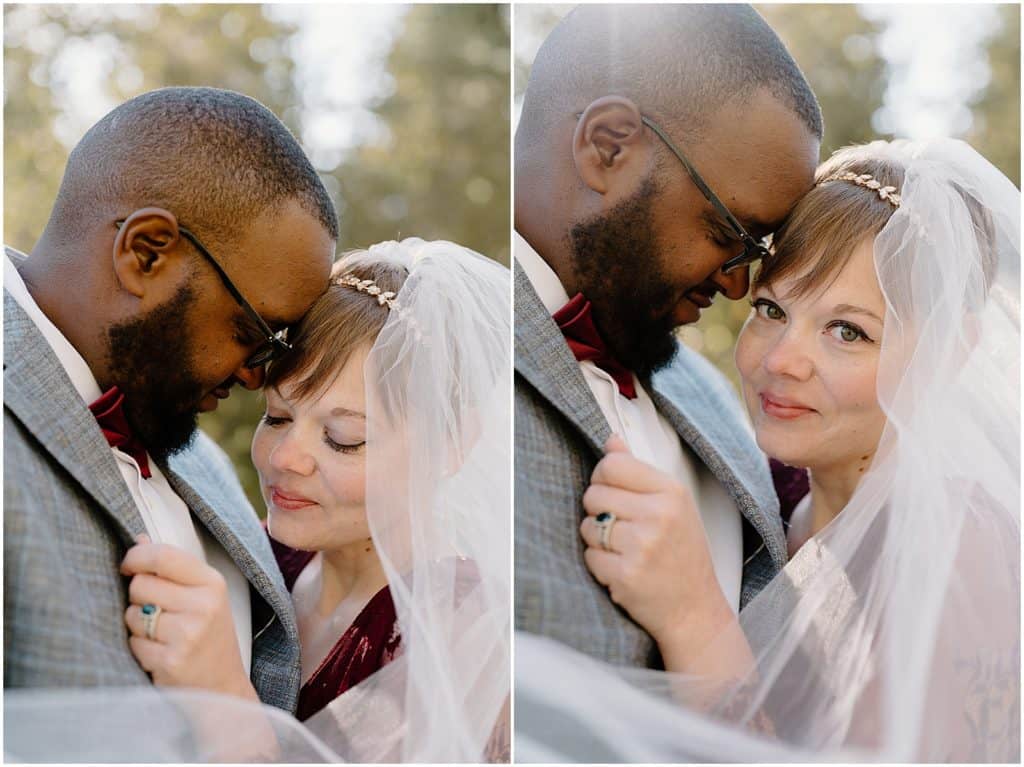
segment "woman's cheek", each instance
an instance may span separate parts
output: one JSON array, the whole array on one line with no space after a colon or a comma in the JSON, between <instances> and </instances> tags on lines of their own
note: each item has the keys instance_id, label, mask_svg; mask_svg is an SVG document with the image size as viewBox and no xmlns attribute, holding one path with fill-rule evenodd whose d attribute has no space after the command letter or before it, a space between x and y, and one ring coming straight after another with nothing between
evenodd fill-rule
<instances>
[{"instance_id":1,"label":"woman's cheek","mask_svg":"<svg viewBox=\"0 0 1024 767\"><path fill-rule=\"evenodd\" d=\"M268 458L271 447L271 435L268 428L262 422L255 431L251 445L250 456L254 466L260 476L261 480L265 474L268 466Z\"/></svg>"},{"instance_id":2,"label":"woman's cheek","mask_svg":"<svg viewBox=\"0 0 1024 767\"><path fill-rule=\"evenodd\" d=\"M339 454L338 459L331 461L331 465L322 469L324 479L331 494L338 504L344 507L365 505L366 487L365 455L347 455Z\"/></svg>"}]
</instances>

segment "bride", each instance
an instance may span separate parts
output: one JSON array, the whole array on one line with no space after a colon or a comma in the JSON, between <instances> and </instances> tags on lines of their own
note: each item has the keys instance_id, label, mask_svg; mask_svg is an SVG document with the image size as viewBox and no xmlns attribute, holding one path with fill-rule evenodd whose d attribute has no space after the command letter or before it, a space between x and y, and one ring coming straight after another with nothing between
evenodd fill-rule
<instances>
[{"instance_id":1,"label":"bride","mask_svg":"<svg viewBox=\"0 0 1024 767\"><path fill-rule=\"evenodd\" d=\"M587 515L581 525L588 567L617 603L656 638L668 673L608 667L546 639L516 634L516 761L1020 761L1019 192L1006 178L962 141L943 141L874 143L840 151L818 169L815 188L799 202L780 232L752 287L752 312L737 343L736 360L758 444L773 459L809 469L810 490L788 519L789 564L737 618L720 593L693 500L667 476L633 458L621 440L612 437L583 500Z\"/></svg>"},{"instance_id":2,"label":"bride","mask_svg":"<svg viewBox=\"0 0 1024 767\"><path fill-rule=\"evenodd\" d=\"M267 410L253 438L252 455L267 506L268 533L295 605L302 654L298 721L259 702L240 661L224 590L212 571L183 551L142 541L127 553L121 571L132 579L126 621L131 649L155 683L155 689L8 693L5 702L5 753L9 759L36 761L263 761L448 762L509 760L510 628L510 283L507 269L453 243L412 238L348 254L335 265L328 290L290 333L291 352L270 366L265 387Z\"/></svg>"}]
</instances>

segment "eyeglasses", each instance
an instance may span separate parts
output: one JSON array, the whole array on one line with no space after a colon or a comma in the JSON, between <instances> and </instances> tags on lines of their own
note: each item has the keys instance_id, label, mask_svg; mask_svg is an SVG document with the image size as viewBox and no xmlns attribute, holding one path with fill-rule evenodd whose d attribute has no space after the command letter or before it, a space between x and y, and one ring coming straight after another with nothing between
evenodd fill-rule
<instances>
[{"instance_id":1,"label":"eyeglasses","mask_svg":"<svg viewBox=\"0 0 1024 767\"><path fill-rule=\"evenodd\" d=\"M726 274L770 255L764 244L754 239L744 228L708 186L693 166L659 126L645 116L641 116L642 122L655 132L682 163L693 182L718 213L728 224L744 246L744 252L726 261L721 267L721 271Z\"/></svg>"},{"instance_id":2,"label":"eyeglasses","mask_svg":"<svg viewBox=\"0 0 1024 767\"><path fill-rule=\"evenodd\" d=\"M259 368L280 357L293 347L285 340L287 333L287 328L275 333L243 296L230 279L222 267L191 231L179 225L178 230L215 269L225 287L250 320L257 326L264 337L263 344L245 361L245 367L252 369ZM117 220L114 225L119 229L124 225L124 220Z\"/></svg>"}]
</instances>

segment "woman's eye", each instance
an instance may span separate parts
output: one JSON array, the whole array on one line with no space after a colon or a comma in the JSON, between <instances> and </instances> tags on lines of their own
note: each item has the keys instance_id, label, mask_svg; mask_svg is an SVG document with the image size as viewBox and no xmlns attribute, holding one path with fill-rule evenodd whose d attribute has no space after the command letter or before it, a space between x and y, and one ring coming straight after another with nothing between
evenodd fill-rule
<instances>
[{"instance_id":1,"label":"woman's eye","mask_svg":"<svg viewBox=\"0 0 1024 767\"><path fill-rule=\"evenodd\" d=\"M870 343L874 343L872 339L868 337L865 332L855 325L845 322L835 322L828 327L830 334L837 340L846 343L853 343L859 340L863 340Z\"/></svg>"},{"instance_id":2,"label":"woman's eye","mask_svg":"<svg viewBox=\"0 0 1024 767\"><path fill-rule=\"evenodd\" d=\"M266 413L262 416L261 421L268 426L273 427L285 423L290 419L285 418L272 416L268 413Z\"/></svg>"},{"instance_id":3,"label":"woman's eye","mask_svg":"<svg viewBox=\"0 0 1024 767\"><path fill-rule=\"evenodd\" d=\"M785 318L785 312L775 303L766 299L760 298L753 301L752 305L760 318L776 321L781 320Z\"/></svg>"},{"instance_id":4,"label":"woman's eye","mask_svg":"<svg viewBox=\"0 0 1024 767\"><path fill-rule=\"evenodd\" d=\"M356 452L365 445L365 441L354 443L340 443L332 439L325 429L324 436L324 442L329 448L337 452L352 454Z\"/></svg>"}]
</instances>

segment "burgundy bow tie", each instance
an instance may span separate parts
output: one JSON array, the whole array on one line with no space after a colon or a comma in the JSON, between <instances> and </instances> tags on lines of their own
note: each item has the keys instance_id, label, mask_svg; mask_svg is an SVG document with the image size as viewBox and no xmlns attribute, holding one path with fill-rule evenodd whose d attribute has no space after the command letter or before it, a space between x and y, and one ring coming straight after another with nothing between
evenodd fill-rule
<instances>
[{"instance_id":1,"label":"burgundy bow tie","mask_svg":"<svg viewBox=\"0 0 1024 767\"><path fill-rule=\"evenodd\" d=\"M621 394L629 399L633 399L637 396L632 372L619 362L610 354L593 321L591 302L578 292L572 299L554 314L553 318L565 337L570 348L578 361L591 361L614 378Z\"/></svg>"},{"instance_id":2,"label":"burgundy bow tie","mask_svg":"<svg viewBox=\"0 0 1024 767\"><path fill-rule=\"evenodd\" d=\"M134 459L139 466L142 476L147 479L151 476L146 449L131 429L123 410L125 396L115 384L89 406L110 446L119 449Z\"/></svg>"}]
</instances>

